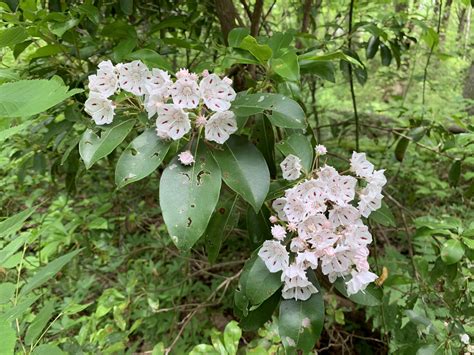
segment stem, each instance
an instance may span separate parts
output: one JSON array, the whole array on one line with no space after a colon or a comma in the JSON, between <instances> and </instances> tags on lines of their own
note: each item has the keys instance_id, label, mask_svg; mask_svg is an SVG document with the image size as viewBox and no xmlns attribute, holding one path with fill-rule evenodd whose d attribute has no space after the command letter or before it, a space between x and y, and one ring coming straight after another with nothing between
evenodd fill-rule
<instances>
[{"instance_id":1,"label":"stem","mask_svg":"<svg viewBox=\"0 0 474 355\"><path fill-rule=\"evenodd\" d=\"M357 110L357 106L353 79L352 66L349 62L349 79L351 95L352 102L354 114L355 126L355 133L356 151L359 151L359 119ZM349 50L352 50L352 30L353 14L354 4L355 0L351 0L350 4L349 15L348 39L348 44Z\"/></svg>"}]
</instances>

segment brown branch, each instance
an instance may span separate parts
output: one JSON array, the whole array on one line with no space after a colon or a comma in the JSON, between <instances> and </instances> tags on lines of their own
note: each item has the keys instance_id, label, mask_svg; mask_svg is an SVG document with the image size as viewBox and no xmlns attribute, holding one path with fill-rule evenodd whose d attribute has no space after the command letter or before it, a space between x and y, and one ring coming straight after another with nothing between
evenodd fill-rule
<instances>
[{"instance_id":1,"label":"brown branch","mask_svg":"<svg viewBox=\"0 0 474 355\"><path fill-rule=\"evenodd\" d=\"M215 10L221 26L224 42L227 46L228 42L228 35L231 30L237 26L237 24L242 24L242 21L239 16L236 10L232 0L215 0Z\"/></svg>"},{"instance_id":2,"label":"brown branch","mask_svg":"<svg viewBox=\"0 0 474 355\"><path fill-rule=\"evenodd\" d=\"M311 10L313 0L305 0L305 1L303 5L303 16L302 23L300 31L302 33L307 33L309 25L310 20ZM300 39L298 39L296 43L296 48L301 49L302 47L302 43Z\"/></svg>"},{"instance_id":3,"label":"brown branch","mask_svg":"<svg viewBox=\"0 0 474 355\"><path fill-rule=\"evenodd\" d=\"M262 15L263 9L263 0L256 0L253 12L251 17L250 32L252 36L256 37L258 34L260 26L260 20Z\"/></svg>"}]
</instances>

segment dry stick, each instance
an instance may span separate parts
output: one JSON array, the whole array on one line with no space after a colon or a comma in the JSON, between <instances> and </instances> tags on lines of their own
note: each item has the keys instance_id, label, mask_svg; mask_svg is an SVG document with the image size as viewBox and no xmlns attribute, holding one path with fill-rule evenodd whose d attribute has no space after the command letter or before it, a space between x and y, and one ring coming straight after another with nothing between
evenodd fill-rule
<instances>
[{"instance_id":1,"label":"dry stick","mask_svg":"<svg viewBox=\"0 0 474 355\"><path fill-rule=\"evenodd\" d=\"M349 79L351 95L352 102L354 114L355 124L356 151L359 151L359 118L358 116L356 100L354 86L352 68L352 66L349 62ZM349 50L352 50L352 29L353 15L354 1L356 0L351 0L350 4L349 15L348 39L348 46Z\"/></svg>"}]
</instances>

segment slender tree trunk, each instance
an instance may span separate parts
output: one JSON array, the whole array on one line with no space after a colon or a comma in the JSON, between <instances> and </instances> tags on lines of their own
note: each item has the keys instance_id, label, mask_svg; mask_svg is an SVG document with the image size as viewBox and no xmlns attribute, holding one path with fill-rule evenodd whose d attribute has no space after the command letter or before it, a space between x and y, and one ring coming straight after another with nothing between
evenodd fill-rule
<instances>
[{"instance_id":1,"label":"slender tree trunk","mask_svg":"<svg viewBox=\"0 0 474 355\"><path fill-rule=\"evenodd\" d=\"M302 8L303 12L303 15L301 28L300 32L303 33L307 33L310 21L311 12L311 8L313 3L313 0L305 0L305 1ZM301 49L302 47L302 43L300 39L298 39L296 43L296 48Z\"/></svg>"},{"instance_id":2,"label":"slender tree trunk","mask_svg":"<svg viewBox=\"0 0 474 355\"><path fill-rule=\"evenodd\" d=\"M463 91L463 96L464 98L474 100L474 61L472 61L470 66L467 72L467 74L465 80ZM467 111L470 116L474 116L474 107L472 104L471 106L467 108Z\"/></svg>"},{"instance_id":3,"label":"slender tree trunk","mask_svg":"<svg viewBox=\"0 0 474 355\"><path fill-rule=\"evenodd\" d=\"M238 26L238 23L240 23L238 14L232 0L214 0L217 15L221 26L224 42L227 46L228 42L228 35L230 31L234 28Z\"/></svg>"},{"instance_id":4,"label":"slender tree trunk","mask_svg":"<svg viewBox=\"0 0 474 355\"><path fill-rule=\"evenodd\" d=\"M251 18L251 35L255 37L258 35L260 26L260 20L262 16L263 6L263 0L256 0L253 12Z\"/></svg>"}]
</instances>

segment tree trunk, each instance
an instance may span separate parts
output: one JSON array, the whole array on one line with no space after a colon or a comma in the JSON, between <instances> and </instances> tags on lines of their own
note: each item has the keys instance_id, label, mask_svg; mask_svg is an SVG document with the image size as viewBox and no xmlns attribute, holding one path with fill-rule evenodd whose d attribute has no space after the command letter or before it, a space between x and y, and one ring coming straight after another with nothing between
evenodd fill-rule
<instances>
[{"instance_id":1,"label":"tree trunk","mask_svg":"<svg viewBox=\"0 0 474 355\"><path fill-rule=\"evenodd\" d=\"M215 0L215 7L218 18L221 26L224 42L227 46L228 42L228 35L230 31L234 28L238 26L239 21L239 17L232 0Z\"/></svg>"},{"instance_id":2,"label":"tree trunk","mask_svg":"<svg viewBox=\"0 0 474 355\"><path fill-rule=\"evenodd\" d=\"M468 69L464 85L463 92L463 96L464 98L474 100L474 61L473 61ZM466 109L468 113L470 117L474 115L474 105L472 105Z\"/></svg>"}]
</instances>

